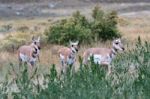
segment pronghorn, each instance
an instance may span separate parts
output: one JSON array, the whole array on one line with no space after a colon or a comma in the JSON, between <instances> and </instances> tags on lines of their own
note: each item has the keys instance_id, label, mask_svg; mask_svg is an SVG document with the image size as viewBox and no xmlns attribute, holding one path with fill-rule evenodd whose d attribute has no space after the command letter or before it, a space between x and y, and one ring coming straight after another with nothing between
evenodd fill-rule
<instances>
[{"instance_id":1,"label":"pronghorn","mask_svg":"<svg viewBox=\"0 0 150 99\"><path fill-rule=\"evenodd\" d=\"M112 61L112 59L114 59L119 50L122 51L124 51L124 47L120 39L117 39L113 41L112 44L112 48L90 48L85 51L83 55L83 64L87 64L87 63L90 59L91 56L93 56L94 63L98 64L101 65L99 64L103 65L107 65L108 66L108 70L110 73L110 68L109 64L110 65Z\"/></svg>"},{"instance_id":2,"label":"pronghorn","mask_svg":"<svg viewBox=\"0 0 150 99\"><path fill-rule=\"evenodd\" d=\"M32 43L29 45L25 45L21 46L18 50L18 54L19 64L20 66L23 62L26 63L32 67L34 66L37 59L37 57L39 61L40 46L40 38L39 36L37 40L34 39L34 36L32 39Z\"/></svg>"},{"instance_id":3,"label":"pronghorn","mask_svg":"<svg viewBox=\"0 0 150 99\"><path fill-rule=\"evenodd\" d=\"M65 73L66 72L66 68L68 68L65 66L69 65L73 65L76 60L76 54L78 51L78 44L79 42L78 41L74 42L71 42L70 40L70 47L64 47L58 50L59 55L61 63L62 66L61 71ZM74 65L73 68L74 70Z\"/></svg>"}]
</instances>

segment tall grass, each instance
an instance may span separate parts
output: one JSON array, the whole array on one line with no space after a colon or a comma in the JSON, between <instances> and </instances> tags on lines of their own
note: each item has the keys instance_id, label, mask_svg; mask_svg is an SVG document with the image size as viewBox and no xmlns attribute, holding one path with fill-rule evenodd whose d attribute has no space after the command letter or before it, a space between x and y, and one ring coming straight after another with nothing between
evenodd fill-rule
<instances>
[{"instance_id":1,"label":"tall grass","mask_svg":"<svg viewBox=\"0 0 150 99\"><path fill-rule=\"evenodd\" d=\"M91 62L86 66L82 65L82 60L80 57L80 67L78 71L74 73L71 72L71 69L68 65L68 69L66 74L62 74L60 75L56 72L55 65L52 65L52 67L47 74L43 74L43 84L40 84L41 78L38 74L36 69L33 73L33 74L29 76L28 73L26 66L23 67L25 68L20 69L20 73L17 73L13 83L15 83L18 89L17 91L13 91L11 92L7 89L9 89L9 84L7 78L2 84L1 82L0 91L0 95L2 99L6 99L6 98L10 97L14 99L68 99L72 98L77 99L91 99L95 98L106 99L140 99L146 99L150 97L149 93L150 89L150 60L149 62L150 54L150 43L146 42L141 42L140 38L136 44L136 48L122 54L118 55L111 65L112 67L112 71L110 75L107 75L107 71L101 66L95 65L91 59ZM10 67L14 67L12 63ZM37 83L34 82L36 81Z\"/></svg>"}]
</instances>

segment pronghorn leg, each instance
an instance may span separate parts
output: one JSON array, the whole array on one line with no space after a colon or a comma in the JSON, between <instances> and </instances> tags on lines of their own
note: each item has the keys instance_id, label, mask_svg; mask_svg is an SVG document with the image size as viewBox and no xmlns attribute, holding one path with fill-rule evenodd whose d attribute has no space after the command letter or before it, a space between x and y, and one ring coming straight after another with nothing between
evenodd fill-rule
<instances>
[{"instance_id":1,"label":"pronghorn leg","mask_svg":"<svg viewBox=\"0 0 150 99\"><path fill-rule=\"evenodd\" d=\"M65 63L63 59L61 62L61 73L65 73Z\"/></svg>"},{"instance_id":2,"label":"pronghorn leg","mask_svg":"<svg viewBox=\"0 0 150 99\"><path fill-rule=\"evenodd\" d=\"M22 61L19 61L19 67L22 66Z\"/></svg>"},{"instance_id":3,"label":"pronghorn leg","mask_svg":"<svg viewBox=\"0 0 150 99\"><path fill-rule=\"evenodd\" d=\"M112 69L111 65L108 65L108 75L110 75L112 71Z\"/></svg>"},{"instance_id":4,"label":"pronghorn leg","mask_svg":"<svg viewBox=\"0 0 150 99\"><path fill-rule=\"evenodd\" d=\"M108 65L107 72L105 78L108 79L112 72L112 68L111 65Z\"/></svg>"},{"instance_id":5,"label":"pronghorn leg","mask_svg":"<svg viewBox=\"0 0 150 99\"><path fill-rule=\"evenodd\" d=\"M22 61L19 61L19 65L18 68L20 71L20 67L22 66Z\"/></svg>"},{"instance_id":6,"label":"pronghorn leg","mask_svg":"<svg viewBox=\"0 0 150 99\"><path fill-rule=\"evenodd\" d=\"M72 64L72 72L76 71L75 70L75 66L76 65Z\"/></svg>"},{"instance_id":7,"label":"pronghorn leg","mask_svg":"<svg viewBox=\"0 0 150 99\"><path fill-rule=\"evenodd\" d=\"M77 59L74 59L74 63L72 63L72 73L75 73L75 64L74 64L76 60Z\"/></svg>"},{"instance_id":8,"label":"pronghorn leg","mask_svg":"<svg viewBox=\"0 0 150 99\"><path fill-rule=\"evenodd\" d=\"M22 60L23 59L19 58L19 69L20 71L20 67L22 66Z\"/></svg>"},{"instance_id":9,"label":"pronghorn leg","mask_svg":"<svg viewBox=\"0 0 150 99\"><path fill-rule=\"evenodd\" d=\"M84 58L83 61L83 65L87 65L87 59Z\"/></svg>"},{"instance_id":10,"label":"pronghorn leg","mask_svg":"<svg viewBox=\"0 0 150 99\"><path fill-rule=\"evenodd\" d=\"M30 62L29 61L28 66L29 77L32 76L33 66L34 65Z\"/></svg>"},{"instance_id":11,"label":"pronghorn leg","mask_svg":"<svg viewBox=\"0 0 150 99\"><path fill-rule=\"evenodd\" d=\"M64 70L63 71L65 75L67 71L67 64L64 64L63 68Z\"/></svg>"},{"instance_id":12,"label":"pronghorn leg","mask_svg":"<svg viewBox=\"0 0 150 99\"><path fill-rule=\"evenodd\" d=\"M76 65L72 64L72 73L75 73L75 66Z\"/></svg>"}]
</instances>

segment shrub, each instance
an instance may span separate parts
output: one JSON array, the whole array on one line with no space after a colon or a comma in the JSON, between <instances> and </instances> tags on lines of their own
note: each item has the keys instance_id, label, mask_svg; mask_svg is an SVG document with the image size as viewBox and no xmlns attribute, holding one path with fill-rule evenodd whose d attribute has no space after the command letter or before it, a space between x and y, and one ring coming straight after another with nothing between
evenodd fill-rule
<instances>
[{"instance_id":1,"label":"shrub","mask_svg":"<svg viewBox=\"0 0 150 99\"><path fill-rule=\"evenodd\" d=\"M12 29L13 25L12 27L12 24L5 24L7 25L2 25L0 28L0 32L6 32Z\"/></svg>"},{"instance_id":2,"label":"shrub","mask_svg":"<svg viewBox=\"0 0 150 99\"><path fill-rule=\"evenodd\" d=\"M17 28L18 31L25 32L29 31L29 27L27 26L21 26Z\"/></svg>"},{"instance_id":3,"label":"shrub","mask_svg":"<svg viewBox=\"0 0 150 99\"><path fill-rule=\"evenodd\" d=\"M25 33L27 34L24 33L18 32L17 33L9 34L3 39L2 39L0 43L1 45L0 50L11 51L13 51L17 49L20 45L25 44L26 40L27 37L28 39L29 34Z\"/></svg>"},{"instance_id":4,"label":"shrub","mask_svg":"<svg viewBox=\"0 0 150 99\"><path fill-rule=\"evenodd\" d=\"M39 34L42 39L42 43L41 41L42 44L46 42L43 41L44 36L39 33L34 33L31 35L28 31L27 33L21 32L14 32L16 33L11 33L7 35L2 39L1 38L0 43L1 47L0 45L0 51L14 51L18 49L19 47L20 46L24 44L26 44L30 42L31 44L32 40L33 39L31 39L33 35L35 36L39 36Z\"/></svg>"},{"instance_id":5,"label":"shrub","mask_svg":"<svg viewBox=\"0 0 150 99\"><path fill-rule=\"evenodd\" d=\"M69 40L80 40L78 41L83 42L87 41L90 42L90 35L91 31L89 27L89 24L86 18L80 14L81 13L77 11L77 12L73 14L72 18L61 20L59 23L55 24L46 31L46 35L48 36L48 41L52 43L63 44L61 43L65 44L68 43Z\"/></svg>"},{"instance_id":6,"label":"shrub","mask_svg":"<svg viewBox=\"0 0 150 99\"><path fill-rule=\"evenodd\" d=\"M82 43L88 43L88 44L93 41L104 40L102 41L110 40L114 38L119 37L120 35L118 31L116 26L117 24L117 19L116 21L117 15L118 14L114 11L111 12L106 14L105 12L98 7L96 6L93 11L92 15L93 19L92 21L85 19L87 18L79 13L81 12L78 11L74 13L73 14L71 18L67 19L60 20L60 21L54 24L45 31L45 33L48 39L48 42L52 43L61 44L65 44L70 40L79 40L81 44Z\"/></svg>"},{"instance_id":7,"label":"shrub","mask_svg":"<svg viewBox=\"0 0 150 99\"><path fill-rule=\"evenodd\" d=\"M93 16L94 22L92 22L92 28L91 26L92 32L93 32L95 37L97 37L98 41L99 39L103 41L109 40L112 40L113 39L121 36L117 29L117 13L115 11L111 11L110 13L105 14L99 7L95 7L93 11L92 18Z\"/></svg>"}]
</instances>

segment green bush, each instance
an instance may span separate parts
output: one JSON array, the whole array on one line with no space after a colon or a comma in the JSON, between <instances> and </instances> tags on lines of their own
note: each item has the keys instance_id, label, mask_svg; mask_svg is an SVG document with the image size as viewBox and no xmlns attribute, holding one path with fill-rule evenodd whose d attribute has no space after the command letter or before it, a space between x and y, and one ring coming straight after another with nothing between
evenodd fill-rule
<instances>
[{"instance_id":1,"label":"green bush","mask_svg":"<svg viewBox=\"0 0 150 99\"><path fill-rule=\"evenodd\" d=\"M90 36L91 30L90 31L88 20L77 11L77 12L73 14L72 18L62 20L58 23L51 26L46 32L47 38L48 36L48 41L52 43L62 44L63 42L63 44L68 43L69 40L79 40L81 42L89 41L87 40L88 38L90 43L90 38L89 40Z\"/></svg>"},{"instance_id":2,"label":"green bush","mask_svg":"<svg viewBox=\"0 0 150 99\"><path fill-rule=\"evenodd\" d=\"M93 11L92 16L94 20L94 22L92 22L91 26L92 32L93 32L95 37L99 40L105 41L107 40L111 40L113 39L121 36L117 29L117 13L114 11L110 11L112 12L105 14L107 13L105 13L97 6L96 6Z\"/></svg>"},{"instance_id":3,"label":"green bush","mask_svg":"<svg viewBox=\"0 0 150 99\"><path fill-rule=\"evenodd\" d=\"M30 44L32 41L32 36L34 36L38 37L39 35L42 39L41 40L41 45L45 45L43 44L47 43L45 39L47 38L43 36L46 36L41 34L42 33L35 33L33 32L31 36L31 33L29 32L26 33L22 32L15 32L13 33L7 34L4 38L0 40L0 46L1 44L0 49L0 51L8 51L13 52L17 50L20 46L26 44Z\"/></svg>"},{"instance_id":4,"label":"green bush","mask_svg":"<svg viewBox=\"0 0 150 99\"><path fill-rule=\"evenodd\" d=\"M99 7L95 7L92 14L93 20L87 20L85 16L81 15L79 11L75 12L72 16L71 18L67 19L60 20L60 21L54 24L45 31L45 33L48 39L48 42L52 43L61 44L65 44L70 40L79 40L81 44L82 43L89 43L93 41L97 41L100 40L104 41L114 39L112 38L120 37L120 35L118 31L116 26L117 24L116 17L117 19L117 13L114 11L113 11L109 13L104 13Z\"/></svg>"}]
</instances>

